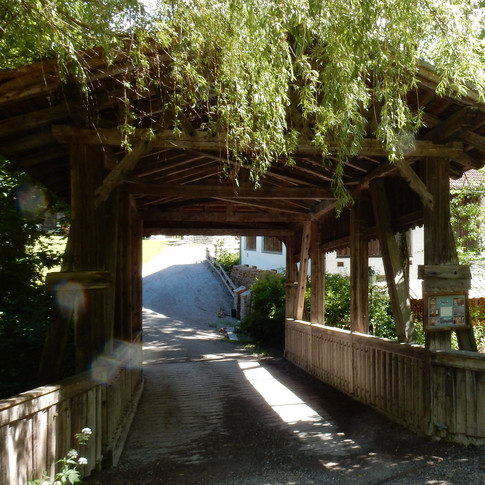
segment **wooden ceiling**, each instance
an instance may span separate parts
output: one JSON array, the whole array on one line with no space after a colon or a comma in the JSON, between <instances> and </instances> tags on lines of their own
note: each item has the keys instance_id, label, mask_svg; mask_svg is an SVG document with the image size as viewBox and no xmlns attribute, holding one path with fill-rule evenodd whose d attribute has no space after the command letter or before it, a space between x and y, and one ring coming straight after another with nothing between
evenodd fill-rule
<instances>
[{"instance_id":1,"label":"wooden ceiling","mask_svg":"<svg viewBox=\"0 0 485 485\"><path fill-rule=\"evenodd\" d=\"M48 60L12 71L0 72L0 153L64 198L69 199L69 146L84 143L104 146L106 175L118 167L127 153L121 148L120 120L126 95L131 99L137 128L130 140L135 151L139 149L142 157L119 180L123 189L133 194L146 234L200 234L271 235L285 237L297 231L304 221L320 221L323 229L323 249L328 250L348 244L348 210L336 217L336 202L332 186L333 168L322 164L322 158L309 140L301 138L292 166L284 160L277 160L261 182L261 187L255 189L247 170L230 161L224 139L200 130L190 117L181 135L175 135L171 129L161 129L154 143L147 145L148 129L163 116L163 86L152 86L144 91L127 88L123 81L130 73L123 59L107 68L100 56L91 55L87 98L82 94L76 81L61 81L56 61ZM395 231L422 224L423 193L415 188L416 181L422 174L426 157L439 157L450 161L452 175L458 177L469 168L481 168L485 162L485 109L472 91L459 100L436 96L435 89L438 80L431 67L422 65L418 86L407 98L414 110L423 109L425 125L418 134L403 164L390 165L381 143L370 136L365 140L358 156L345 166L343 181L349 192L365 201L369 198L369 183L376 177L385 177ZM376 230L369 201L366 238L376 238ZM369 133L373 127L369 120Z\"/></svg>"}]
</instances>

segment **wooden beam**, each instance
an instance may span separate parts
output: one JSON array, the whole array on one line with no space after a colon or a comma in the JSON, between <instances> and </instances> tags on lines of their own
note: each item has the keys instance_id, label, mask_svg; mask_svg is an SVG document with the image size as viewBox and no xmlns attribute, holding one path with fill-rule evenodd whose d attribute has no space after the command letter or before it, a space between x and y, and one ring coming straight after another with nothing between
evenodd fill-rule
<instances>
[{"instance_id":1,"label":"wooden beam","mask_svg":"<svg viewBox=\"0 0 485 485\"><path fill-rule=\"evenodd\" d=\"M159 130L152 144L153 148L172 148L187 149L199 151L214 151L227 154L227 140L225 135L218 134L214 135L207 132L196 131L193 135L182 134L178 135L171 130ZM74 142L88 144L121 146L121 133L115 129L107 129L99 128L95 130L77 128L70 126L57 125L52 127L54 136L60 143L70 143ZM416 140L413 146L406 153L406 157L415 157L434 156L450 158L460 155L463 151L462 144L457 142L442 144L438 144L425 140ZM362 141L359 156L370 156L387 157L387 152L381 140L367 138ZM321 152L309 139L300 139L295 154L321 157ZM150 139L152 131L145 129L138 129L130 141L135 144L139 141ZM339 145L329 140L328 149L330 153L338 151Z\"/></svg>"},{"instance_id":2,"label":"wooden beam","mask_svg":"<svg viewBox=\"0 0 485 485\"><path fill-rule=\"evenodd\" d=\"M96 196L96 208L103 202L107 200L113 189L130 176L142 156L151 150L151 139L147 140L141 140L131 151L126 154L120 162L105 178L101 186L96 189L95 198Z\"/></svg>"},{"instance_id":3,"label":"wooden beam","mask_svg":"<svg viewBox=\"0 0 485 485\"><path fill-rule=\"evenodd\" d=\"M202 212L175 209L169 210L150 208L139 210L139 217L146 222L158 222L162 224L165 222L175 222L179 221L190 222L229 223L274 223L279 222L283 223L294 222L304 222L310 219L308 214L302 213L295 213L291 215L287 213L269 212L258 212L252 211L242 212L234 211L229 214L225 212L215 211L210 210Z\"/></svg>"},{"instance_id":4,"label":"wooden beam","mask_svg":"<svg viewBox=\"0 0 485 485\"><path fill-rule=\"evenodd\" d=\"M433 197L427 189L425 184L419 177L409 164L404 160L398 160L395 162L401 176L408 182L411 189L416 192L419 196L424 206L432 209L433 205Z\"/></svg>"},{"instance_id":5,"label":"wooden beam","mask_svg":"<svg viewBox=\"0 0 485 485\"><path fill-rule=\"evenodd\" d=\"M313 324L324 324L325 318L325 254L320 250L320 246L322 233L322 225L314 222L311 226L311 241L310 248L311 270L311 303L310 322Z\"/></svg>"},{"instance_id":6,"label":"wooden beam","mask_svg":"<svg viewBox=\"0 0 485 485\"><path fill-rule=\"evenodd\" d=\"M330 187L326 188L316 187L276 187L246 188L221 185L179 185L135 183L131 183L126 185L130 193L134 194L162 196L172 196L192 198L257 199L276 199L280 200L294 199L309 200L335 199L334 190Z\"/></svg>"},{"instance_id":7,"label":"wooden beam","mask_svg":"<svg viewBox=\"0 0 485 485\"><path fill-rule=\"evenodd\" d=\"M303 226L300 253L297 296L295 314L295 319L300 320L303 318L305 293L308 273L309 254L311 238L311 222L304 222Z\"/></svg>"},{"instance_id":8,"label":"wooden beam","mask_svg":"<svg viewBox=\"0 0 485 485\"><path fill-rule=\"evenodd\" d=\"M439 120L433 128L425 134L425 139L433 141L435 143L443 143L455 140L459 140L462 134L470 128L473 128L478 118L484 115L483 114L480 109L475 106L465 106L444 120Z\"/></svg>"},{"instance_id":9,"label":"wooden beam","mask_svg":"<svg viewBox=\"0 0 485 485\"><path fill-rule=\"evenodd\" d=\"M291 229L275 228L264 228L236 227L232 226L222 227L181 227L167 227L163 225L151 227L151 226L144 225L143 230L143 236L162 235L172 235L176 236L183 235L223 236L225 235L242 236L262 236L287 237L293 233Z\"/></svg>"},{"instance_id":10,"label":"wooden beam","mask_svg":"<svg viewBox=\"0 0 485 485\"><path fill-rule=\"evenodd\" d=\"M286 249L286 281L285 286L286 290L285 311L285 315L286 319L294 319L296 315L298 281L298 269L295 254L295 249L296 245L294 232L283 239Z\"/></svg>"},{"instance_id":11,"label":"wooden beam","mask_svg":"<svg viewBox=\"0 0 485 485\"><path fill-rule=\"evenodd\" d=\"M415 334L410 305L408 282L405 277L404 269L401 260L397 243L391 225L391 217L384 179L376 179L371 184L370 189L375 219L379 234L379 239L389 295L398 339L401 342L411 343L415 341Z\"/></svg>"},{"instance_id":12,"label":"wooden beam","mask_svg":"<svg viewBox=\"0 0 485 485\"><path fill-rule=\"evenodd\" d=\"M233 199L217 198L214 200L220 200L226 202L232 203L236 203L239 205L246 205L246 206L258 208L272 212L278 212L292 214L308 214L308 210L306 208L296 207L292 206L291 204L280 201L274 200L243 199Z\"/></svg>"},{"instance_id":13,"label":"wooden beam","mask_svg":"<svg viewBox=\"0 0 485 485\"><path fill-rule=\"evenodd\" d=\"M353 331L367 334L369 330L368 287L368 243L363 236L363 211L361 199L357 199L351 208L350 219L350 256L351 304L351 330Z\"/></svg>"},{"instance_id":14,"label":"wooden beam","mask_svg":"<svg viewBox=\"0 0 485 485\"><path fill-rule=\"evenodd\" d=\"M454 273L458 263L458 258L454 239L450 223L449 184L449 164L435 158L429 158L426 164L426 177L428 189L434 197L434 209L425 208L424 214L425 218L424 231L424 266L451 266L447 274ZM430 332L426 334L426 347L432 350L451 348L451 331L442 331L436 332ZM477 351L477 347L472 328L456 331L459 347L463 350Z\"/></svg>"},{"instance_id":15,"label":"wooden beam","mask_svg":"<svg viewBox=\"0 0 485 485\"><path fill-rule=\"evenodd\" d=\"M10 117L0 121L0 136L3 137L15 135L18 136L19 132L29 131L44 126L49 125L54 122L58 122L63 119L69 116L68 108L64 105L59 105L16 116Z\"/></svg>"},{"instance_id":16,"label":"wooden beam","mask_svg":"<svg viewBox=\"0 0 485 485\"><path fill-rule=\"evenodd\" d=\"M79 271L75 272L51 272L46 275L46 289L50 290L60 284L71 283L75 283L79 285L76 289L96 289L109 287L112 283L112 274L108 271Z\"/></svg>"}]
</instances>

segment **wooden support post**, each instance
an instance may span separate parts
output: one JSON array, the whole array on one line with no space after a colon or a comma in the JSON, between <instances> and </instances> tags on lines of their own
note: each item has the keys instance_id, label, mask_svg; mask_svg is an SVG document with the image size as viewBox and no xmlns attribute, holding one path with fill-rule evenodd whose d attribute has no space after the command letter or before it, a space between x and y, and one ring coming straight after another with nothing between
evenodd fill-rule
<instances>
[{"instance_id":1,"label":"wooden support post","mask_svg":"<svg viewBox=\"0 0 485 485\"><path fill-rule=\"evenodd\" d=\"M102 182L104 175L104 153L102 147L82 145L71 145L71 223L68 243L62 269L65 273L52 285L55 311L48 330L38 377L43 382L52 381L60 377L70 328L74 326L75 367L77 372L87 370L99 354L110 351L110 345L113 339L115 286L116 282L115 273L117 253L118 207L118 191L115 191L105 203L96 208L95 191ZM109 284L99 279L104 273Z\"/></svg>"},{"instance_id":2,"label":"wooden support post","mask_svg":"<svg viewBox=\"0 0 485 485\"><path fill-rule=\"evenodd\" d=\"M410 308L409 291L404 270L399 253L399 249L391 225L391 218L386 191L384 179L376 179L371 182L370 189L372 200L375 221L378 229L380 246L385 270L387 285L391 303L393 316L399 342L415 342L414 327Z\"/></svg>"},{"instance_id":3,"label":"wooden support post","mask_svg":"<svg viewBox=\"0 0 485 485\"><path fill-rule=\"evenodd\" d=\"M132 211L132 196L123 192L120 196L120 216L118 250L119 252L116 276L117 284L115 302L115 322L114 335L115 339L129 342L132 340L133 316L133 298L134 294L133 289L133 258L134 254L133 249L133 244L135 240L133 234L133 225L134 221Z\"/></svg>"},{"instance_id":4,"label":"wooden support post","mask_svg":"<svg viewBox=\"0 0 485 485\"><path fill-rule=\"evenodd\" d=\"M424 207L424 266L433 265L458 265L458 260L455 243L450 223L449 184L449 162L439 158L428 158L426 165L426 182L428 189L434 200L433 209ZM451 348L451 331L443 330L426 334L426 347L431 350ZM457 331L458 342L461 349L476 351L477 348L472 328Z\"/></svg>"},{"instance_id":5,"label":"wooden support post","mask_svg":"<svg viewBox=\"0 0 485 485\"><path fill-rule=\"evenodd\" d=\"M286 291L285 314L286 319L294 319L296 314L296 300L298 281L298 270L295 257L295 241L294 236L285 238L284 243L286 247Z\"/></svg>"},{"instance_id":6,"label":"wooden support post","mask_svg":"<svg viewBox=\"0 0 485 485\"><path fill-rule=\"evenodd\" d=\"M142 221L138 219L136 207L133 199L132 216L135 220L133 221L132 258L133 297L132 314L132 332L135 334L142 331L142 288L143 284L142 279L142 248L143 226Z\"/></svg>"},{"instance_id":7,"label":"wooden support post","mask_svg":"<svg viewBox=\"0 0 485 485\"><path fill-rule=\"evenodd\" d=\"M310 249L311 233L311 222L305 222L303 225L300 253L298 280L297 298L295 319L300 320L303 318L305 293L308 273L309 253Z\"/></svg>"},{"instance_id":8,"label":"wooden support post","mask_svg":"<svg viewBox=\"0 0 485 485\"><path fill-rule=\"evenodd\" d=\"M324 324L325 316L324 312L325 306L325 255L320 249L322 230L321 224L317 223L312 223L311 232L310 258L311 260L311 307L310 322L313 324Z\"/></svg>"},{"instance_id":9,"label":"wooden support post","mask_svg":"<svg viewBox=\"0 0 485 485\"><path fill-rule=\"evenodd\" d=\"M362 205L360 200L356 199L351 209L350 220L350 261L351 267L350 271L351 287L351 330L356 332L365 333L369 333L368 296L368 283L369 279L368 270L368 244L362 235Z\"/></svg>"}]
</instances>

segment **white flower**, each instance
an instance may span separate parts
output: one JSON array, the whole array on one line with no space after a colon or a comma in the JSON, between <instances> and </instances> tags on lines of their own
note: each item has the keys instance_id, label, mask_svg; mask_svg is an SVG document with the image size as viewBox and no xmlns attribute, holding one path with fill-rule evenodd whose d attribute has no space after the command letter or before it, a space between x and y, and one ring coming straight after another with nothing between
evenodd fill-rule
<instances>
[{"instance_id":1,"label":"white flower","mask_svg":"<svg viewBox=\"0 0 485 485\"><path fill-rule=\"evenodd\" d=\"M40 484L43 485L50 485L50 482L46 480L45 480Z\"/></svg>"},{"instance_id":2,"label":"white flower","mask_svg":"<svg viewBox=\"0 0 485 485\"><path fill-rule=\"evenodd\" d=\"M70 459L76 459L78 457L78 453L75 449L71 449L67 454L67 457Z\"/></svg>"},{"instance_id":3,"label":"white flower","mask_svg":"<svg viewBox=\"0 0 485 485\"><path fill-rule=\"evenodd\" d=\"M78 459L78 463L81 465L87 465L88 461L85 457L81 457Z\"/></svg>"},{"instance_id":4,"label":"white flower","mask_svg":"<svg viewBox=\"0 0 485 485\"><path fill-rule=\"evenodd\" d=\"M92 434L92 430L90 428L86 427L87 428L83 428L81 432L83 434L89 436Z\"/></svg>"}]
</instances>

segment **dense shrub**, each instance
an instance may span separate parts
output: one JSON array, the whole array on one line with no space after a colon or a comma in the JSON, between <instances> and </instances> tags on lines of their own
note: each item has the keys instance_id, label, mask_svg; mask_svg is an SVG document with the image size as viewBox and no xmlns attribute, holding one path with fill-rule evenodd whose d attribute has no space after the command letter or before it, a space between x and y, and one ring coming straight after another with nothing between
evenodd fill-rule
<instances>
[{"instance_id":1,"label":"dense shrub","mask_svg":"<svg viewBox=\"0 0 485 485\"><path fill-rule=\"evenodd\" d=\"M285 297L284 276L280 274L268 274L258 280L251 288L251 308L246 318L241 322L240 331L246 334L258 342L269 345L284 345ZM350 328L350 277L337 274L327 274L325 278L325 324L341 328ZM387 289L372 281L369 288L369 310L370 332L378 337L396 340L397 338ZM310 308L310 287L311 283L309 279L306 295L305 305L307 313L306 319Z\"/></svg>"},{"instance_id":2,"label":"dense shrub","mask_svg":"<svg viewBox=\"0 0 485 485\"><path fill-rule=\"evenodd\" d=\"M52 243L40 226L50 201L45 199L45 193L33 185L26 174L13 171L8 161L0 160L0 342L0 396L4 397L27 389L35 383L50 307L50 300L43 287L43 272L48 268L59 263L59 254L54 251Z\"/></svg>"},{"instance_id":3,"label":"dense shrub","mask_svg":"<svg viewBox=\"0 0 485 485\"><path fill-rule=\"evenodd\" d=\"M278 273L266 273L257 280L251 287L251 303L250 310L247 315L241 322L239 331L257 342L265 345L282 347L284 344L285 302L285 276Z\"/></svg>"}]
</instances>

